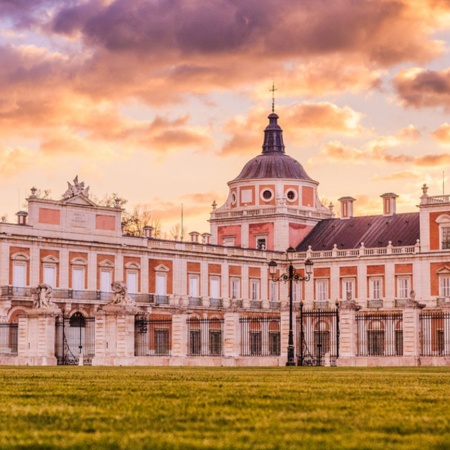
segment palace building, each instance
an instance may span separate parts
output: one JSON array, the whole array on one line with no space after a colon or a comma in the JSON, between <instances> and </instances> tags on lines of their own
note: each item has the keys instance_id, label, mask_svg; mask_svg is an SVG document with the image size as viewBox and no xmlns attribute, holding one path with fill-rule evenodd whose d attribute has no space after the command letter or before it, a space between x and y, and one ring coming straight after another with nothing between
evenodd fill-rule
<instances>
[{"instance_id":1,"label":"palace building","mask_svg":"<svg viewBox=\"0 0 450 450\"><path fill-rule=\"evenodd\" d=\"M450 365L450 195L430 196L425 184L415 212L397 214L395 193L381 193L379 215L358 217L353 214L354 197L341 197L339 217L318 199L318 182L310 178L300 163L286 154L277 114L272 112L264 132L262 152L250 160L228 185L229 193L225 205L214 207L210 215L210 233L191 232L189 242L153 238L151 227L144 227L143 236L123 235L120 202L111 207L99 206L89 198L89 189L76 178L59 200L39 199L34 188L27 199L28 210L17 212L17 223L0 222L0 364L23 365L89 364L96 365L174 365L272 366L286 365L289 332L292 328L296 365ZM287 274L289 263L296 269L294 283L274 281L267 264L273 259L277 264L275 280ZM311 276L306 275L305 260L313 261Z\"/></svg>"}]
</instances>

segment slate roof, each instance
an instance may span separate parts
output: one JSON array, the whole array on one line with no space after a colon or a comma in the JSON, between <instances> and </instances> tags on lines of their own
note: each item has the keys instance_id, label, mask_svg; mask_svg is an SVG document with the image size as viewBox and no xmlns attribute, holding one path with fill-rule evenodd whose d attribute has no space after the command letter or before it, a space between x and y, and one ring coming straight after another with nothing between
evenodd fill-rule
<instances>
[{"instance_id":1,"label":"slate roof","mask_svg":"<svg viewBox=\"0 0 450 450\"><path fill-rule=\"evenodd\" d=\"M318 223L297 247L297 251L306 251L310 245L313 251L333 250L334 244L337 244L337 249L352 249L359 248L362 242L366 248L386 247L390 240L393 246L404 246L415 245L420 236L419 212L415 213L408 213L396 214L392 216L369 216L355 217L347 219L326 219Z\"/></svg>"}]
</instances>

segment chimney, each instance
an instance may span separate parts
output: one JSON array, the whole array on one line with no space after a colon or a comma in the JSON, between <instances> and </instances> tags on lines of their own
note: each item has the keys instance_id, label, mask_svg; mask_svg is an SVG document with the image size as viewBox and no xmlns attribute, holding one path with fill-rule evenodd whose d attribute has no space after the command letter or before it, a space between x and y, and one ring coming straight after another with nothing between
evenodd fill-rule
<instances>
[{"instance_id":1,"label":"chimney","mask_svg":"<svg viewBox=\"0 0 450 450\"><path fill-rule=\"evenodd\" d=\"M347 197L341 197L341 198L337 200L340 202L341 206L341 213L340 215L341 219L347 219L353 217L353 203L355 199L349 196L345 196Z\"/></svg>"},{"instance_id":2,"label":"chimney","mask_svg":"<svg viewBox=\"0 0 450 450\"><path fill-rule=\"evenodd\" d=\"M153 235L154 227L147 225L143 227L143 235L144 237L149 239L153 238Z\"/></svg>"},{"instance_id":3,"label":"chimney","mask_svg":"<svg viewBox=\"0 0 450 450\"><path fill-rule=\"evenodd\" d=\"M20 211L16 213L17 219L17 223L20 225L26 225L27 223L27 219L28 213L24 211Z\"/></svg>"},{"instance_id":4,"label":"chimney","mask_svg":"<svg viewBox=\"0 0 450 450\"><path fill-rule=\"evenodd\" d=\"M396 198L399 196L394 193L386 193L380 196L383 200L383 215L388 216L396 214Z\"/></svg>"},{"instance_id":5,"label":"chimney","mask_svg":"<svg viewBox=\"0 0 450 450\"><path fill-rule=\"evenodd\" d=\"M199 239L200 233L193 231L194 232L190 232L189 234L191 238L191 242L194 243L198 243L199 241Z\"/></svg>"},{"instance_id":6,"label":"chimney","mask_svg":"<svg viewBox=\"0 0 450 450\"><path fill-rule=\"evenodd\" d=\"M212 235L209 233L204 233L200 236L202 236L202 243L205 244L210 244L210 240Z\"/></svg>"}]
</instances>

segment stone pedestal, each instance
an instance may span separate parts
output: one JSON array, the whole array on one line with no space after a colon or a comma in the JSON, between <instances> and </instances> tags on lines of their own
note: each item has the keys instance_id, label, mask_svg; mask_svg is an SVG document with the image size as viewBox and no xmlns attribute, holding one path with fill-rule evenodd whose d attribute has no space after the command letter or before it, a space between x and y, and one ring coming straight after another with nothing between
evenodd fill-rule
<instances>
[{"instance_id":1,"label":"stone pedestal","mask_svg":"<svg viewBox=\"0 0 450 450\"><path fill-rule=\"evenodd\" d=\"M410 307L406 306L403 310L403 359L409 359L409 361L403 361L408 365L419 365L420 351L421 346L420 343L420 308L414 306Z\"/></svg>"},{"instance_id":2,"label":"stone pedestal","mask_svg":"<svg viewBox=\"0 0 450 450\"><path fill-rule=\"evenodd\" d=\"M339 366L351 366L355 365L355 358L357 351L357 330L355 317L356 311L352 307L347 309L340 309L339 314L339 329L340 333L339 338L339 357L337 362Z\"/></svg>"},{"instance_id":3,"label":"stone pedestal","mask_svg":"<svg viewBox=\"0 0 450 450\"><path fill-rule=\"evenodd\" d=\"M285 365L287 361L287 350L289 338L289 324L290 318L289 305L282 308L280 315L280 365ZM297 347L298 343L296 338L295 327L296 315L293 311L293 332L295 353L298 354L299 350Z\"/></svg>"},{"instance_id":4,"label":"stone pedestal","mask_svg":"<svg viewBox=\"0 0 450 450\"><path fill-rule=\"evenodd\" d=\"M235 312L226 312L224 315L224 335L223 342L224 348L223 347L224 365L235 365L235 358L239 357L240 353L241 336L240 332L239 313Z\"/></svg>"},{"instance_id":5,"label":"stone pedestal","mask_svg":"<svg viewBox=\"0 0 450 450\"><path fill-rule=\"evenodd\" d=\"M172 315L172 350L170 362L171 365L183 365L184 360L187 354L188 346L187 338L187 322L188 314L181 312Z\"/></svg>"},{"instance_id":6,"label":"stone pedestal","mask_svg":"<svg viewBox=\"0 0 450 450\"><path fill-rule=\"evenodd\" d=\"M135 354L135 316L142 312L137 308L132 306L112 305L107 305L95 313L95 355L92 361L92 365L133 365Z\"/></svg>"},{"instance_id":7,"label":"stone pedestal","mask_svg":"<svg viewBox=\"0 0 450 450\"><path fill-rule=\"evenodd\" d=\"M60 309L56 307L40 308L28 310L24 315L19 316L18 331L18 365L43 366L53 366L57 364L57 360L55 356L56 318L61 313Z\"/></svg>"}]
</instances>

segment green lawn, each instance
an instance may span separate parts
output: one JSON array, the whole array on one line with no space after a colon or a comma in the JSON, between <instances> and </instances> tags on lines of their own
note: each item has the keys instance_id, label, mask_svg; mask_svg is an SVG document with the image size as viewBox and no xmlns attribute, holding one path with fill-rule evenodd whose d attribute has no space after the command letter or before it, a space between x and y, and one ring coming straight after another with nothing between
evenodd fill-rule
<instances>
[{"instance_id":1,"label":"green lawn","mask_svg":"<svg viewBox=\"0 0 450 450\"><path fill-rule=\"evenodd\" d=\"M60 367L54 368L0 367L0 448L57 448L239 449L347 448L352 449L450 449L450 368L236 368Z\"/></svg>"}]
</instances>

